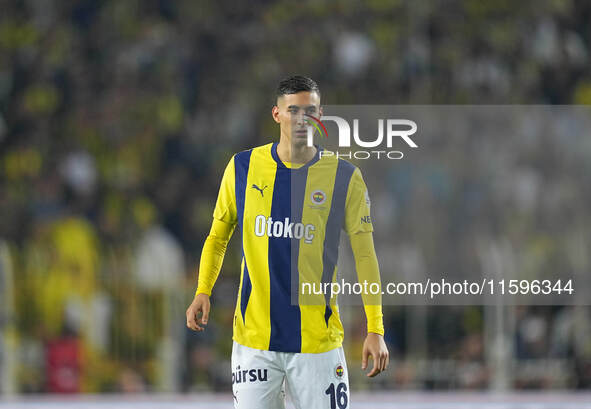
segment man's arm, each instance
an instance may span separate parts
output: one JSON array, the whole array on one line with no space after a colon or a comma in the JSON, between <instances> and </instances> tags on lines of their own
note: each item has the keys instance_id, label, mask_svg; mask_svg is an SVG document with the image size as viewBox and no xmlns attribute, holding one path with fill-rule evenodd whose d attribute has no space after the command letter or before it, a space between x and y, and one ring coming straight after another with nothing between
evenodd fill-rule
<instances>
[{"instance_id":1,"label":"man's arm","mask_svg":"<svg viewBox=\"0 0 591 409\"><path fill-rule=\"evenodd\" d=\"M202 294L210 295L221 269L227 246L235 228L235 224L230 224L214 218L212 224L210 232L204 243L199 267L198 286L195 295Z\"/></svg>"},{"instance_id":2,"label":"man's arm","mask_svg":"<svg viewBox=\"0 0 591 409\"><path fill-rule=\"evenodd\" d=\"M375 283L379 284L379 290L377 294L362 294L362 298L367 320L367 332L384 336L384 330L382 309L381 282L377 257L375 252L372 232L360 232L349 236L356 266L356 270L359 284L367 281L368 284Z\"/></svg>"},{"instance_id":3,"label":"man's arm","mask_svg":"<svg viewBox=\"0 0 591 409\"><path fill-rule=\"evenodd\" d=\"M364 343L362 353L362 370L367 369L368 359L371 356L373 360L373 368L366 376L373 377L386 369L389 363L389 354L383 338L384 330L381 297L381 282L377 258L374 247L372 232L360 232L349 236L355 260L358 282L362 283L366 280L368 284L375 283L379 283L379 290L377 294L362 294L362 297L367 320L367 336Z\"/></svg>"},{"instance_id":4,"label":"man's arm","mask_svg":"<svg viewBox=\"0 0 591 409\"><path fill-rule=\"evenodd\" d=\"M213 216L213 221L210 232L204 243L199 268L198 285L194 299L186 311L187 327L200 332L204 329L201 325L207 324L210 307L209 297L221 269L227 245L237 223L237 214L235 192L235 177L234 156L225 168Z\"/></svg>"},{"instance_id":5,"label":"man's arm","mask_svg":"<svg viewBox=\"0 0 591 409\"><path fill-rule=\"evenodd\" d=\"M364 343L362 353L362 369L366 370L369 356L371 356L374 362L373 369L366 375L371 378L387 368L389 361L389 354L383 338L384 330L382 313L381 282L378 263L373 242L373 227L370 214L370 201L366 186L359 169L356 168L351 178L347 194L345 228L349 236L355 260L358 282L378 283L379 289L378 294L363 294L362 297L367 320L367 326L368 334Z\"/></svg>"},{"instance_id":6,"label":"man's arm","mask_svg":"<svg viewBox=\"0 0 591 409\"><path fill-rule=\"evenodd\" d=\"M194 299L186 312L187 320L187 326L196 331L201 331L205 329L198 324L205 325L207 324L210 307L209 297L221 269L228 242L235 228L235 224L230 224L214 218L209 235L206 239L202 251L199 269L198 284Z\"/></svg>"}]
</instances>

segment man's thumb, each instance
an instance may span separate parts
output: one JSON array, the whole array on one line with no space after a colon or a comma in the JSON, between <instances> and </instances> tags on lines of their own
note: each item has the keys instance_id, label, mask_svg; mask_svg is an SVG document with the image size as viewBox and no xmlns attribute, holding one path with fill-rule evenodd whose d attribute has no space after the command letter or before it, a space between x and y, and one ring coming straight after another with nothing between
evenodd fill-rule
<instances>
[{"instance_id":1,"label":"man's thumb","mask_svg":"<svg viewBox=\"0 0 591 409\"><path fill-rule=\"evenodd\" d=\"M365 370L367 368L368 358L368 352L364 350L362 356L362 370Z\"/></svg>"}]
</instances>

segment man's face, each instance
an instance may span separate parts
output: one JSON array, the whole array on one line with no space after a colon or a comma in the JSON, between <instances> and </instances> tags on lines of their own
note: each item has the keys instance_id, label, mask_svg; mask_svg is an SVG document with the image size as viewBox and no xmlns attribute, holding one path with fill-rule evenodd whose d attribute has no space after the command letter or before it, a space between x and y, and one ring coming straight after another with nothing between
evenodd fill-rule
<instances>
[{"instance_id":1,"label":"man's face","mask_svg":"<svg viewBox=\"0 0 591 409\"><path fill-rule=\"evenodd\" d=\"M308 124L306 120L308 115L318 118L321 116L322 112L320 105L320 95L316 92L301 91L295 94L291 94L280 96L277 101L277 105L274 107L272 112L274 120L280 124L281 132L282 136L286 137L291 144L300 146L307 143L307 130Z\"/></svg>"}]
</instances>

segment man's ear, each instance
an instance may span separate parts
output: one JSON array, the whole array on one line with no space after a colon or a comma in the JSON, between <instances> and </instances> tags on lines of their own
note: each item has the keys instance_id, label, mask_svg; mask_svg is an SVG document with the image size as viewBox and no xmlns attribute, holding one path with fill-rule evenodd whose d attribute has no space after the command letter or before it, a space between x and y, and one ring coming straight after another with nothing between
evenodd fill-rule
<instances>
[{"instance_id":1,"label":"man's ear","mask_svg":"<svg viewBox=\"0 0 591 409\"><path fill-rule=\"evenodd\" d=\"M274 120L276 123L280 123L279 118L279 109L277 105L274 105L272 109L272 116Z\"/></svg>"},{"instance_id":2,"label":"man's ear","mask_svg":"<svg viewBox=\"0 0 591 409\"><path fill-rule=\"evenodd\" d=\"M318 119L320 119L322 117L323 113L323 107L321 106L319 106L319 115Z\"/></svg>"}]
</instances>

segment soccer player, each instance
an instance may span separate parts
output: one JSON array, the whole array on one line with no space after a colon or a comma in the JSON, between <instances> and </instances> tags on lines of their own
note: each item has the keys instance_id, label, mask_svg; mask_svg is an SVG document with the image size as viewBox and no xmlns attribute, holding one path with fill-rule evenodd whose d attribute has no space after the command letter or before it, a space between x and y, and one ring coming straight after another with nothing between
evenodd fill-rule
<instances>
[{"instance_id":1,"label":"soccer player","mask_svg":"<svg viewBox=\"0 0 591 409\"><path fill-rule=\"evenodd\" d=\"M321 117L320 90L313 80L300 76L294 76L279 82L276 105L272 109L272 117L280 126L280 141L239 152L232 157L224 172L213 216L212 227L203 247L199 269L198 285L194 299L186 312L187 326L196 331L203 331L210 313L210 295L220 270L227 245L236 225L240 227L242 239L241 277L233 323L232 384L235 409L284 408L284 383L297 409L346 409L350 403L348 373L342 346L343 330L335 295L320 295L321 302L313 302L314 297L305 297L298 290L301 282L332 283L336 278L339 238L342 229L349 235L359 279L380 283L379 268L374 248L369 197L360 170L347 161L328 154L322 155L322 146L307 144L307 119ZM370 356L374 366L366 376L373 377L388 367L389 355L383 337L381 294L375 302L364 296L368 332L362 350L362 369L366 370Z\"/></svg>"}]
</instances>

